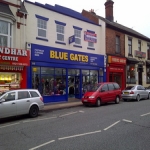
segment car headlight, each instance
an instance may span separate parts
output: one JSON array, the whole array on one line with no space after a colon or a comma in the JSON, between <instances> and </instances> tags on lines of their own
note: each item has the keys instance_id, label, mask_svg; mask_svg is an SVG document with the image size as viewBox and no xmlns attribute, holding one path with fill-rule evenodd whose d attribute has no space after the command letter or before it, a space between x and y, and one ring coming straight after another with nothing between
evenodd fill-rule
<instances>
[{"instance_id":1,"label":"car headlight","mask_svg":"<svg viewBox=\"0 0 150 150\"><path fill-rule=\"evenodd\" d=\"M90 99L94 99L96 97L94 96L89 96Z\"/></svg>"}]
</instances>

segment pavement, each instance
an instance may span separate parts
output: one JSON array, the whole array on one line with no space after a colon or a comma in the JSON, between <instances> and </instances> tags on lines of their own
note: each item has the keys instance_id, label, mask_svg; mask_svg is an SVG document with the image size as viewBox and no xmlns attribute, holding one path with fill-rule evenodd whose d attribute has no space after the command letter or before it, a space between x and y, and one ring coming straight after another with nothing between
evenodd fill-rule
<instances>
[{"instance_id":1,"label":"pavement","mask_svg":"<svg viewBox=\"0 0 150 150\"><path fill-rule=\"evenodd\" d=\"M74 107L81 106L83 105L81 101L75 101L71 102L68 102L54 103L45 104L44 109L41 111L47 112L45 111L49 111L61 109Z\"/></svg>"}]
</instances>

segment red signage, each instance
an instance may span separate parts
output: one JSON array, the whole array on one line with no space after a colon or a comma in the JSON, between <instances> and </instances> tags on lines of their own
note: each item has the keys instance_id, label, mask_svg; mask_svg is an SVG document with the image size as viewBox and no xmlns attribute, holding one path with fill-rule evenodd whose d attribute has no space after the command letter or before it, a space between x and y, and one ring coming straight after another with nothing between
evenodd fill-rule
<instances>
[{"instance_id":1,"label":"red signage","mask_svg":"<svg viewBox=\"0 0 150 150\"><path fill-rule=\"evenodd\" d=\"M110 72L123 72L125 70L123 68L113 67L109 67Z\"/></svg>"},{"instance_id":2,"label":"red signage","mask_svg":"<svg viewBox=\"0 0 150 150\"><path fill-rule=\"evenodd\" d=\"M7 65L22 66L29 66L30 64L30 52L29 50L25 50L12 48L4 47L0 47L0 65Z\"/></svg>"},{"instance_id":3,"label":"red signage","mask_svg":"<svg viewBox=\"0 0 150 150\"><path fill-rule=\"evenodd\" d=\"M112 63L119 64L126 65L126 58L122 58L113 56L108 56L108 63Z\"/></svg>"}]
</instances>

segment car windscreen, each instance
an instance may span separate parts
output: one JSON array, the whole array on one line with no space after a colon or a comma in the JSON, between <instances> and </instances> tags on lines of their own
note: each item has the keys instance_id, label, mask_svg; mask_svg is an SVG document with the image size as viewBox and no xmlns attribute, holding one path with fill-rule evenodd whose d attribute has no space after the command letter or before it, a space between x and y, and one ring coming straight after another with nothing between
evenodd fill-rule
<instances>
[{"instance_id":1,"label":"car windscreen","mask_svg":"<svg viewBox=\"0 0 150 150\"><path fill-rule=\"evenodd\" d=\"M1 96L5 94L7 92L1 92L0 95Z\"/></svg>"},{"instance_id":2,"label":"car windscreen","mask_svg":"<svg viewBox=\"0 0 150 150\"><path fill-rule=\"evenodd\" d=\"M98 90L101 85L102 84L96 84L94 85L89 85L89 89L86 90L89 92L94 92Z\"/></svg>"},{"instance_id":3,"label":"car windscreen","mask_svg":"<svg viewBox=\"0 0 150 150\"><path fill-rule=\"evenodd\" d=\"M135 86L128 86L124 89L127 90L134 90Z\"/></svg>"}]
</instances>

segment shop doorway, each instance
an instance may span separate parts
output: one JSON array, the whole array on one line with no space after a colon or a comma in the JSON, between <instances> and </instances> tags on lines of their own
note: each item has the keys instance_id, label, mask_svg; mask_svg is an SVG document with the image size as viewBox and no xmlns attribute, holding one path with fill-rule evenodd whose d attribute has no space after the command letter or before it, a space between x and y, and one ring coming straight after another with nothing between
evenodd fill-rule
<instances>
[{"instance_id":1,"label":"shop doorway","mask_svg":"<svg viewBox=\"0 0 150 150\"><path fill-rule=\"evenodd\" d=\"M140 72L142 71L138 72L138 84L141 85L142 85L143 81L142 80L142 72Z\"/></svg>"},{"instance_id":2,"label":"shop doorway","mask_svg":"<svg viewBox=\"0 0 150 150\"><path fill-rule=\"evenodd\" d=\"M71 75L73 76L68 76L68 97L69 101L72 101L80 98L80 76L75 76Z\"/></svg>"},{"instance_id":3,"label":"shop doorway","mask_svg":"<svg viewBox=\"0 0 150 150\"><path fill-rule=\"evenodd\" d=\"M118 83L121 88L122 88L122 74L120 73L110 73L109 76L109 80L110 82L114 82Z\"/></svg>"}]
</instances>

